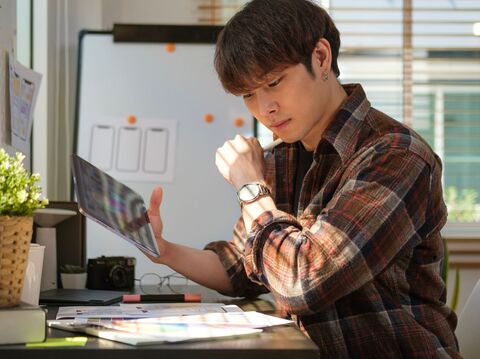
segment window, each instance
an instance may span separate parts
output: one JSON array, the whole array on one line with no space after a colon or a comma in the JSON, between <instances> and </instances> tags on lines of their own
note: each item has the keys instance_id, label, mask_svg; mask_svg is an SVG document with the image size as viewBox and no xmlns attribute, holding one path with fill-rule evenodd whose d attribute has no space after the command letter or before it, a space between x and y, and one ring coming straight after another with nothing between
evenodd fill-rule
<instances>
[{"instance_id":1,"label":"window","mask_svg":"<svg viewBox=\"0 0 480 359\"><path fill-rule=\"evenodd\" d=\"M454 228L449 235L457 235L459 229L480 228L480 38L474 35L474 25L480 18L480 5L478 1L460 0L429 1L423 0L370 0L355 8L347 0L330 0L330 10L343 37L343 46L339 61L347 71L341 79L346 82L358 81L363 84L374 106L411 126L425 138L442 160L444 165L444 175L443 179L445 200L449 209L449 228ZM468 223L471 227L455 225L459 223ZM479 227L470 225L479 223Z\"/></svg>"}]
</instances>

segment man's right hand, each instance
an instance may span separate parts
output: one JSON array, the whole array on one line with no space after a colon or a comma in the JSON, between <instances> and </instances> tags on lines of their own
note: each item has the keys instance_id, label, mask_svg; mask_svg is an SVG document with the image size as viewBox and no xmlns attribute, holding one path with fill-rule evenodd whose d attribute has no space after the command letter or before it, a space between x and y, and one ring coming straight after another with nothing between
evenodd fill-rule
<instances>
[{"instance_id":1,"label":"man's right hand","mask_svg":"<svg viewBox=\"0 0 480 359\"><path fill-rule=\"evenodd\" d=\"M160 206L162 201L163 195L163 191L161 187L158 186L153 189L150 199L149 210L147 211L151 226L155 236L156 240L160 253L160 257L154 257L144 252L150 260L156 263L164 264L164 258L166 254L166 250L168 242L164 240L162 236L163 228L163 223L160 214Z\"/></svg>"}]
</instances>

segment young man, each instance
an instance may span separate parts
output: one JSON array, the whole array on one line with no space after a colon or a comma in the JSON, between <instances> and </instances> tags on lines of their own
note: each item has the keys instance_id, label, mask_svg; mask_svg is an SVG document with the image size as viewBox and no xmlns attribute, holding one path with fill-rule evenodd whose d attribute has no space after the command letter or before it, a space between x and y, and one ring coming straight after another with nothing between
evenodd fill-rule
<instances>
[{"instance_id":1,"label":"young man","mask_svg":"<svg viewBox=\"0 0 480 359\"><path fill-rule=\"evenodd\" d=\"M410 129L371 107L361 86L357 84L339 85L337 59L340 43L338 31L326 12L308 0L254 0L228 22L218 39L215 66L224 88L235 95L242 95L250 113L284 141L265 159L257 139L237 136L217 151L216 162L219 171L238 192L242 216L235 227L233 241L210 243L205 250L197 250L166 241L162 236L162 225L159 209L163 191L157 187L152 194L149 213L162 255L156 262L164 264L197 282L226 294L245 296L271 291L279 309L286 311L319 347L322 358L386 358L415 357L420 358L459 357L454 332L457 316L445 305L446 289L440 274L444 246L439 232L446 220L447 213L442 197L440 161L423 139Z\"/></svg>"}]
</instances>

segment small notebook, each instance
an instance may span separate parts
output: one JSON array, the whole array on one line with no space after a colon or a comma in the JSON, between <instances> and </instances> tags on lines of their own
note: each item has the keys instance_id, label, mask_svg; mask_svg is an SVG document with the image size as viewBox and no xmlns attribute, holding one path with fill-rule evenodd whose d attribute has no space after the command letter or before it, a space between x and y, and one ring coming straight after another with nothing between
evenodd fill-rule
<instances>
[{"instance_id":1,"label":"small notebook","mask_svg":"<svg viewBox=\"0 0 480 359\"><path fill-rule=\"evenodd\" d=\"M127 292L100 290L78 289L53 289L51 290L40 292L40 298L39 300L40 304L60 306L63 305L81 305L85 306L92 305L97 306L114 304L121 301L124 294L127 294Z\"/></svg>"}]
</instances>

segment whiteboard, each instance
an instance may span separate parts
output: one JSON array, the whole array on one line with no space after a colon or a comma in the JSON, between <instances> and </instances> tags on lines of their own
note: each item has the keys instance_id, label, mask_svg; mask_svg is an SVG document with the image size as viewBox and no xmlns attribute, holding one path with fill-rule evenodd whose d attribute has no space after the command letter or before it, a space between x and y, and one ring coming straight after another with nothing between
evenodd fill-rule
<instances>
[{"instance_id":1,"label":"whiteboard","mask_svg":"<svg viewBox=\"0 0 480 359\"><path fill-rule=\"evenodd\" d=\"M217 171L215 164L215 150L238 133L247 136L253 136L253 120L244 106L242 99L225 93L213 68L214 43L175 43L175 39L168 40L175 45L163 43L114 42L112 32L85 32L80 36L80 42L76 129L76 154L93 162L141 194L148 205L150 194L155 185L161 185L165 191L161 212L164 224L164 237L170 241L202 249L210 241L231 239L233 226L240 213L234 190ZM132 245L92 221L87 220L87 258L118 255L137 257L136 279L146 273L169 274L171 269L153 263ZM238 117L245 121L242 127L236 127ZM170 178L161 175L169 170ZM205 120L205 116L213 118L211 122ZM131 177L124 177L129 170Z\"/></svg>"}]
</instances>

